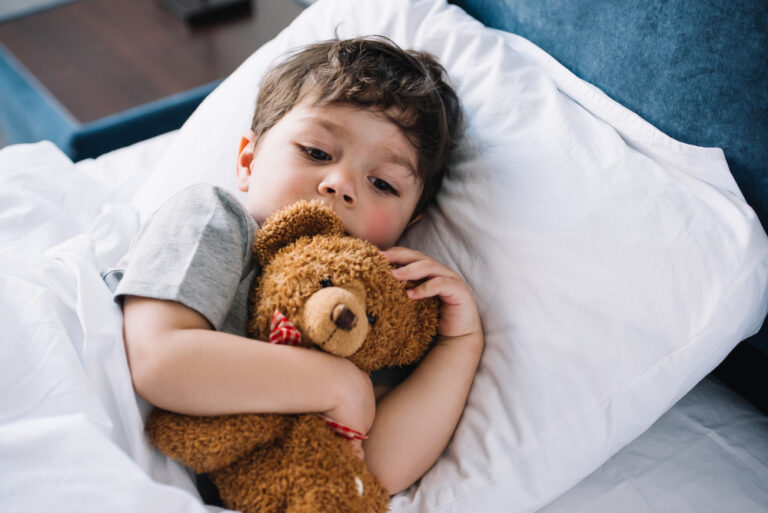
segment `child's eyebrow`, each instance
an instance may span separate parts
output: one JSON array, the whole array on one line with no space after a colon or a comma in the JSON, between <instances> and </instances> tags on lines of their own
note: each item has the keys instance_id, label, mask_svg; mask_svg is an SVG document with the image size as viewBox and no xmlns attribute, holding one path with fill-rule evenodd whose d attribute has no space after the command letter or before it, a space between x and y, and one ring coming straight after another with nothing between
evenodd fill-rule
<instances>
[{"instance_id":1,"label":"child's eyebrow","mask_svg":"<svg viewBox=\"0 0 768 513\"><path fill-rule=\"evenodd\" d=\"M415 178L417 175L416 171L411 161L405 156L399 153L389 150L388 149L384 157L385 161L386 161L404 168L408 171L410 177Z\"/></svg>"},{"instance_id":2,"label":"child's eyebrow","mask_svg":"<svg viewBox=\"0 0 768 513\"><path fill-rule=\"evenodd\" d=\"M335 135L345 134L348 130L342 125L334 122L321 117L309 116L305 118L305 121L313 125L315 125L332 133Z\"/></svg>"}]
</instances>

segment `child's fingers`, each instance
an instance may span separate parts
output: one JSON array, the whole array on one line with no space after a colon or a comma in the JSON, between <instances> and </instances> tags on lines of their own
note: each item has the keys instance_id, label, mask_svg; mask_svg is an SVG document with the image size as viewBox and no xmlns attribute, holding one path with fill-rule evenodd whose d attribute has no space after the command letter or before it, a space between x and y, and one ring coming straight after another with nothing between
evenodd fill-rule
<instances>
[{"instance_id":1,"label":"child's fingers","mask_svg":"<svg viewBox=\"0 0 768 513\"><path fill-rule=\"evenodd\" d=\"M448 267L418 251L402 247L393 247L382 254L391 263L398 263L404 266L393 270L393 276L402 281L425 281L407 291L408 296L413 299L420 299L428 297L438 296L445 305L460 305L466 298L468 291L465 283L458 273Z\"/></svg>"},{"instance_id":2,"label":"child's fingers","mask_svg":"<svg viewBox=\"0 0 768 513\"><path fill-rule=\"evenodd\" d=\"M365 454L364 450L362 446L362 440L355 439L350 441L353 451L357 457L363 461L365 460Z\"/></svg>"},{"instance_id":3,"label":"child's fingers","mask_svg":"<svg viewBox=\"0 0 768 513\"><path fill-rule=\"evenodd\" d=\"M454 337L478 331L479 319L473 297L467 285L457 272L418 251L400 247L395 247L381 253L383 257L390 263L403 265L393 271L393 275L400 280L420 281L420 283L406 292L411 299L416 300L437 296L441 300L440 320L438 326L438 334L444 337Z\"/></svg>"},{"instance_id":4,"label":"child's fingers","mask_svg":"<svg viewBox=\"0 0 768 513\"><path fill-rule=\"evenodd\" d=\"M402 247L394 247L381 253L390 264L398 264L402 266L392 271L398 279L402 281L409 280L420 280L439 276L460 277L454 270L426 255L416 250Z\"/></svg>"},{"instance_id":5,"label":"child's fingers","mask_svg":"<svg viewBox=\"0 0 768 513\"><path fill-rule=\"evenodd\" d=\"M415 281L429 278L442 276L447 277L458 277L457 273L445 266L431 259L425 259L412 262L402 267L393 269L393 273L396 278L402 281L410 280Z\"/></svg>"},{"instance_id":6,"label":"child's fingers","mask_svg":"<svg viewBox=\"0 0 768 513\"><path fill-rule=\"evenodd\" d=\"M428 258L425 254L413 249L398 246L379 252L390 264L396 264L405 265L417 260Z\"/></svg>"},{"instance_id":7,"label":"child's fingers","mask_svg":"<svg viewBox=\"0 0 768 513\"><path fill-rule=\"evenodd\" d=\"M437 296L447 305L454 305L461 304L465 293L465 289L463 281L454 278L441 276L430 279L407 291L408 296L413 300Z\"/></svg>"}]
</instances>

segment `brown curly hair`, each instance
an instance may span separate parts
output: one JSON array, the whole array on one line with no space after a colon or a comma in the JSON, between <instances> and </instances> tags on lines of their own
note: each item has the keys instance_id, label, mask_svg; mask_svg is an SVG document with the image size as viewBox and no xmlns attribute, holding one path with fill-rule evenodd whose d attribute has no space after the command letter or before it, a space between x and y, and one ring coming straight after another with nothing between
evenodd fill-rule
<instances>
[{"instance_id":1,"label":"brown curly hair","mask_svg":"<svg viewBox=\"0 0 768 513\"><path fill-rule=\"evenodd\" d=\"M461 131L462 113L459 99L449 83L446 71L432 55L422 51L404 50L388 38L380 35L343 40L336 39L312 44L295 50L267 73L261 84L251 128L257 140L273 126L292 108L311 93L317 106L339 103L348 103L381 112L399 127L417 151L418 161L417 177L421 184L421 194L413 216L423 211L439 190L451 150L455 145Z\"/></svg>"}]
</instances>

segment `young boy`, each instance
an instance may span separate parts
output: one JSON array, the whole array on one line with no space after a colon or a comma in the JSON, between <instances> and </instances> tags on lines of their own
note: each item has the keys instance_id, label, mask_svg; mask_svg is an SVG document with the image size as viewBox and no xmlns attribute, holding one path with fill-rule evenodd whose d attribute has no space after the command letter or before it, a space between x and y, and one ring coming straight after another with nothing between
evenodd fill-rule
<instances>
[{"instance_id":1,"label":"young boy","mask_svg":"<svg viewBox=\"0 0 768 513\"><path fill-rule=\"evenodd\" d=\"M456 273L422 253L394 245L405 229L419 220L421 213L436 193L462 120L457 96L446 83L442 67L428 54L403 50L382 37L317 43L294 53L265 76L259 95L251 132L245 138L237 162L236 185L248 195L244 206L224 190L206 185L193 186L171 198L145 225L123 262L125 272L114 294L123 301L125 343L135 390L150 403L172 411L196 415L319 412L369 437L355 449L384 487L394 494L410 486L434 463L448 443L463 408L484 345L476 304L467 286ZM442 301L438 339L432 350L400 385L372 384L371 379L343 358L290 346L256 343L246 338L247 294L258 269L251 256L251 243L258 226L272 211L301 199L323 199L340 215L349 233L376 244L389 262L402 265L392 273L400 280L424 280L408 294L414 299L437 295Z\"/></svg>"}]
</instances>

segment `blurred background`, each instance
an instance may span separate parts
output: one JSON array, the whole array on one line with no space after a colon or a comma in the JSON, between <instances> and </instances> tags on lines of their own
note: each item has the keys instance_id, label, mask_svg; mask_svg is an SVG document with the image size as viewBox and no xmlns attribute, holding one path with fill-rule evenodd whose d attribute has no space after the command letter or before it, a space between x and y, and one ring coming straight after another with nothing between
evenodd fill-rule
<instances>
[{"instance_id":1,"label":"blurred background","mask_svg":"<svg viewBox=\"0 0 768 513\"><path fill-rule=\"evenodd\" d=\"M0 0L0 145L50 140L75 161L98 156L106 152L179 128L202 100L259 47L273 38L311 2L302 0Z\"/></svg>"}]
</instances>

